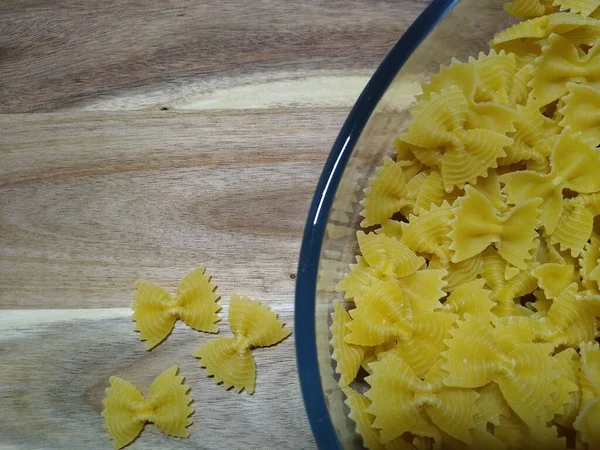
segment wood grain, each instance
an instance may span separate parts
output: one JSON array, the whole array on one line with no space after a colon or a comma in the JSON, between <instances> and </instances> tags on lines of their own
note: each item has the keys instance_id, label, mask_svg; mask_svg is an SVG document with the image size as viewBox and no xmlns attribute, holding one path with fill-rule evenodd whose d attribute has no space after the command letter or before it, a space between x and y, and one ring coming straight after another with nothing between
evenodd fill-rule
<instances>
[{"instance_id":1,"label":"wood grain","mask_svg":"<svg viewBox=\"0 0 600 450\"><path fill-rule=\"evenodd\" d=\"M129 308L134 281L142 277L173 291L182 277L195 266L205 263L219 288L226 317L228 297L235 292L266 300L291 327L293 319L293 288L300 238L312 192L332 140L347 112L341 109L288 110L246 112L48 114L0 115L3 137L0 147L0 318L0 437L0 444L13 448L109 448L109 443L99 415L104 388L111 373L122 376L147 389L152 379L172 363L179 363L192 388L196 411L190 441L171 441L150 426L132 448L305 448L315 446L303 409L296 372L293 336L275 348L257 351L258 378L255 396L224 391L206 376L190 353L210 337L179 325L174 334L152 352L145 352L132 328ZM223 333L229 333L224 320Z\"/></svg>"},{"instance_id":2,"label":"wood grain","mask_svg":"<svg viewBox=\"0 0 600 450\"><path fill-rule=\"evenodd\" d=\"M372 72L402 32L423 8L425 0L376 1L372 0L202 0L174 0L164 1L110 0L99 2L76 0L49 1L31 0L4 0L0 7L0 112L7 113L70 109L211 108L286 106L348 106L352 104Z\"/></svg>"},{"instance_id":3,"label":"wood grain","mask_svg":"<svg viewBox=\"0 0 600 450\"><path fill-rule=\"evenodd\" d=\"M303 449L315 447L301 398L294 351L294 335L274 348L256 350L257 386L254 396L227 392L208 377L191 353L211 337L178 324L170 337L149 353L133 331L129 308L135 279L142 278L174 291L180 279L194 267L206 264L222 296L221 335L229 335L227 320L228 297L236 292L266 301L292 328L294 277L307 208L324 161L348 111L382 57L425 5L426 0L171 0L161 1L3 0L0 7L0 329L0 449L111 449L99 411L109 375L125 377L146 393L153 378L177 362L190 387L196 412L188 441L166 437L149 424L131 448ZM397 100L409 98L416 80L409 80L381 110L395 111Z\"/></svg>"}]
</instances>

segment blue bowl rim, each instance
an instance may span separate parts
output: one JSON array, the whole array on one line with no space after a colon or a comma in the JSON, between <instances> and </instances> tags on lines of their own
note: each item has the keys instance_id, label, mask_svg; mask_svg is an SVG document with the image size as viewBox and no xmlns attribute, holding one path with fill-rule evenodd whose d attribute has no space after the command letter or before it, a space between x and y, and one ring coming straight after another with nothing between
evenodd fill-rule
<instances>
[{"instance_id":1,"label":"blue bowl rim","mask_svg":"<svg viewBox=\"0 0 600 450\"><path fill-rule=\"evenodd\" d=\"M418 46L440 21L460 0L432 0L396 43L384 59L367 84L350 112L337 137L322 171L309 211L302 242L297 273L295 297L295 334L297 365L304 402L311 428L319 449L342 449L327 409L320 376L317 354L315 326L315 314L317 274L322 242L330 209L338 186L351 153L375 107L394 78Z\"/></svg>"}]
</instances>

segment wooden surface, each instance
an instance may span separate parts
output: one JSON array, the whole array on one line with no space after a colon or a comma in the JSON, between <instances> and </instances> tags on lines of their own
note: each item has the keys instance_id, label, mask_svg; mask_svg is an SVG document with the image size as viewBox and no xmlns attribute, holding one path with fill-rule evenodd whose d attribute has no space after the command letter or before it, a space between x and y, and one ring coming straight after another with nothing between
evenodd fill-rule
<instances>
[{"instance_id":1,"label":"wooden surface","mask_svg":"<svg viewBox=\"0 0 600 450\"><path fill-rule=\"evenodd\" d=\"M265 300L293 329L293 289L300 240L308 206L323 163L350 106L387 50L422 8L424 0L388 1L174 0L157 2L0 0L0 385L0 449L111 448L100 413L109 375L121 375L146 392L153 378L172 364L178 363L191 388L195 411L190 440L168 438L149 425L131 448L314 448L297 380L293 335L277 347L254 351L259 372L254 396L226 391L208 378L190 353L210 337L179 324L165 343L148 353L133 331L129 307L135 279L144 278L173 291L181 277L197 265L206 265L222 296L222 335L229 335L226 317L229 295L237 293Z\"/></svg>"}]
</instances>

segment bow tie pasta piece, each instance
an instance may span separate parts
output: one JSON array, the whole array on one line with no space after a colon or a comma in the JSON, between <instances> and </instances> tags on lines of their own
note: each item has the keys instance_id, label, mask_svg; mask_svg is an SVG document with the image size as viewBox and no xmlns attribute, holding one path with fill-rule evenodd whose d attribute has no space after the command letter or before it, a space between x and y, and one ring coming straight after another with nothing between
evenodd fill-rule
<instances>
[{"instance_id":1,"label":"bow tie pasta piece","mask_svg":"<svg viewBox=\"0 0 600 450\"><path fill-rule=\"evenodd\" d=\"M457 287L448 297L441 308L441 310L456 314L463 320L467 314L480 320L490 322L494 321L496 317L491 311L495 304L490 298L491 292L483 287L486 281L482 279L478 279Z\"/></svg>"},{"instance_id":2,"label":"bow tie pasta piece","mask_svg":"<svg viewBox=\"0 0 600 450\"><path fill-rule=\"evenodd\" d=\"M449 247L454 253L452 257L452 262L459 262L474 256L483 251L493 243L500 254L506 261L522 270L527 267L526 260L531 259L531 252L536 246L535 239L537 235L536 229L539 223L538 217L538 207L541 202L540 198L526 201L516 206L507 212L499 214L487 198L471 186L466 186L465 195L457 200L453 209L455 217L451 222L452 230L449 237L452 241Z\"/></svg>"},{"instance_id":3,"label":"bow tie pasta piece","mask_svg":"<svg viewBox=\"0 0 600 450\"><path fill-rule=\"evenodd\" d=\"M336 288L336 292L343 292L345 300L360 301L362 297L364 289L370 286L375 281L378 279L376 272L370 267L362 256L356 256L356 264L350 264L350 271L338 284Z\"/></svg>"},{"instance_id":4,"label":"bow tie pasta piece","mask_svg":"<svg viewBox=\"0 0 600 450\"><path fill-rule=\"evenodd\" d=\"M443 90L456 87L463 91L469 104L469 124L476 128L487 128L502 132L509 131L512 127L511 123L515 115L512 107L516 104L525 104L530 90L527 86L532 70L522 72L517 65L516 57L503 51L497 53L492 49L489 54L480 53L477 59L470 57L466 64L454 59L450 66L442 66L439 73L431 76L429 83L423 85L423 93L417 97L417 101L430 100L432 93L441 94Z\"/></svg>"},{"instance_id":5,"label":"bow tie pasta piece","mask_svg":"<svg viewBox=\"0 0 600 450\"><path fill-rule=\"evenodd\" d=\"M484 128L468 128L469 106L465 95L457 86L442 91L441 94L433 93L428 101L421 102L414 107L412 111L413 120L407 127L407 131L400 136L401 140L442 154L440 163L443 183L446 191L451 192L455 186L461 188L468 182L472 182L481 176L485 176L490 168L497 167L497 159L506 155L504 148L512 144L512 140L499 132Z\"/></svg>"},{"instance_id":6,"label":"bow tie pasta piece","mask_svg":"<svg viewBox=\"0 0 600 450\"><path fill-rule=\"evenodd\" d=\"M359 230L357 233L358 244L363 257L367 264L382 276L403 277L411 274L415 272L425 264L425 259L416 255L413 251L403 243L393 238L387 236L374 233L367 234Z\"/></svg>"},{"instance_id":7,"label":"bow tie pasta piece","mask_svg":"<svg viewBox=\"0 0 600 450\"><path fill-rule=\"evenodd\" d=\"M429 267L431 269L445 269L448 273L443 279L447 284L442 288L446 292L451 292L461 285L467 283L476 279L482 268L483 264L483 260L481 254L478 255L456 264L449 262L443 265L439 259L440 258L434 257L430 260Z\"/></svg>"},{"instance_id":8,"label":"bow tie pasta piece","mask_svg":"<svg viewBox=\"0 0 600 450\"><path fill-rule=\"evenodd\" d=\"M229 310L229 323L234 334L234 338L220 338L209 341L197 349L192 355L201 360L200 365L206 367L208 376L214 376L216 383L222 383L226 389L234 388L238 393L244 388L248 394L254 393L256 373L255 362L251 352L252 348L273 346L291 334L290 330L284 328L284 323L277 318L277 314L273 312L266 306L245 297L233 296L230 301Z\"/></svg>"},{"instance_id":9,"label":"bow tie pasta piece","mask_svg":"<svg viewBox=\"0 0 600 450\"><path fill-rule=\"evenodd\" d=\"M146 341L146 349L150 350L164 340L172 330L174 325L178 318L190 327L200 331L215 333L219 331L216 323L220 320L216 313L221 309L217 302L219 295L214 292L216 287L210 280L210 276L206 275L204 266L196 269L185 277L181 282L174 297L170 296L162 287L141 281L137 281L132 308L134 312L132 318L136 323L134 329L140 332L140 340Z\"/></svg>"},{"instance_id":10,"label":"bow tie pasta piece","mask_svg":"<svg viewBox=\"0 0 600 450\"><path fill-rule=\"evenodd\" d=\"M402 233L401 242L413 251L436 256L439 261L443 264L447 264L450 258L449 249L450 241L449 234L451 231L450 223L453 217L452 208L446 201L440 206L431 205L429 210L420 210L418 215L411 214L408 218L409 222L402 224Z\"/></svg>"},{"instance_id":11,"label":"bow tie pasta piece","mask_svg":"<svg viewBox=\"0 0 600 450\"><path fill-rule=\"evenodd\" d=\"M371 450L384 450L385 446L380 442L378 431L373 428L373 423L374 417L370 414L367 411L371 403L368 398L349 387L344 387L342 390L346 397L345 403L350 410L349 417L356 425L356 432L362 437L364 448Z\"/></svg>"},{"instance_id":12,"label":"bow tie pasta piece","mask_svg":"<svg viewBox=\"0 0 600 450\"><path fill-rule=\"evenodd\" d=\"M441 355L447 360L443 367L448 374L444 380L445 385L458 388L474 388L483 386L493 381L497 383L505 399L512 409L520 418L528 423L536 423L541 420L547 421L551 420L552 397L556 388L553 383L553 369L554 363L551 356L554 346L550 344L532 343L533 332L529 332L529 342L517 341L520 336L514 333L513 328L508 332L505 330L495 331L491 324L480 321L474 318L470 318L459 324L458 329L451 331L452 338L447 341L449 349ZM511 339L518 342L510 342Z\"/></svg>"},{"instance_id":13,"label":"bow tie pasta piece","mask_svg":"<svg viewBox=\"0 0 600 450\"><path fill-rule=\"evenodd\" d=\"M534 268L531 273L537 280L539 287L543 290L546 297L550 299L554 299L560 295L571 283L580 281L577 269L577 261L573 258L568 256L563 258L561 257L561 262L550 262L542 264Z\"/></svg>"},{"instance_id":14,"label":"bow tie pasta piece","mask_svg":"<svg viewBox=\"0 0 600 450\"><path fill-rule=\"evenodd\" d=\"M593 45L587 53L583 53L567 38L554 34L549 36L547 43L542 49L542 54L536 61L536 66L531 83L532 90L531 94L536 104L542 106L550 103L558 99L568 92L567 84L571 82L598 85L600 81L600 59L597 55L600 51L600 45Z\"/></svg>"},{"instance_id":15,"label":"bow tie pasta piece","mask_svg":"<svg viewBox=\"0 0 600 450\"><path fill-rule=\"evenodd\" d=\"M387 443L407 432L417 423L421 414L425 413L432 422L443 431L453 437L468 444L472 441L469 431L474 427L475 403L479 395L471 390L447 388L442 385L440 367L433 366L424 381L420 379L407 364L394 352L387 354L380 360L371 364L373 373L365 379L371 387L365 395L372 402L367 411L375 416L373 425L381 430L381 442Z\"/></svg>"},{"instance_id":16,"label":"bow tie pasta piece","mask_svg":"<svg viewBox=\"0 0 600 450\"><path fill-rule=\"evenodd\" d=\"M547 160L550 155L554 138L559 132L559 127L553 120L545 116L534 106L523 107L519 106L517 110L518 114L514 122L515 131L508 134L513 140L513 144L506 148L506 157L499 159L499 164L504 166L526 161L529 165L534 164L540 166L547 166Z\"/></svg>"},{"instance_id":17,"label":"bow tie pasta piece","mask_svg":"<svg viewBox=\"0 0 600 450\"><path fill-rule=\"evenodd\" d=\"M347 324L351 321L349 314L346 310L340 303L336 303L334 307L334 311L331 315L332 319L332 324L330 328L332 336L330 342L333 349L332 357L336 362L336 373L340 374L339 386L343 388L349 385L355 379L365 355L365 347L353 345L346 342L345 338L348 334Z\"/></svg>"},{"instance_id":18,"label":"bow tie pasta piece","mask_svg":"<svg viewBox=\"0 0 600 450\"><path fill-rule=\"evenodd\" d=\"M600 444L600 348L598 342L582 342L580 345L581 359L581 369L580 373L582 392L582 402L580 410L574 424L574 428L580 433L581 439L584 443L588 444L589 448L597 448Z\"/></svg>"},{"instance_id":19,"label":"bow tie pasta piece","mask_svg":"<svg viewBox=\"0 0 600 450\"><path fill-rule=\"evenodd\" d=\"M582 195L571 199L565 200L559 220L550 238L551 244L559 244L562 251L569 250L573 257L577 257L582 251L592 232L594 219L596 213L588 206L581 201Z\"/></svg>"},{"instance_id":20,"label":"bow tie pasta piece","mask_svg":"<svg viewBox=\"0 0 600 450\"><path fill-rule=\"evenodd\" d=\"M578 287L576 283L571 283L555 300L549 310L547 317L540 319L541 326L538 332L540 338L557 346L561 345L576 346L582 341L592 340L596 337L597 331L596 319L586 306L586 302L581 300L581 296L578 293Z\"/></svg>"},{"instance_id":21,"label":"bow tie pasta piece","mask_svg":"<svg viewBox=\"0 0 600 450\"><path fill-rule=\"evenodd\" d=\"M418 374L424 374L438 358L444 347L443 341L447 336L448 331L457 318L455 315L442 312L425 312L415 316L410 303L397 283L393 281L377 281L365 293L363 300L350 313L352 320L347 326L349 332L345 337L346 342L353 345L372 346L383 344L392 340L398 340L397 352L406 357L407 361ZM438 301L437 308L441 307Z\"/></svg>"},{"instance_id":22,"label":"bow tie pasta piece","mask_svg":"<svg viewBox=\"0 0 600 450\"><path fill-rule=\"evenodd\" d=\"M558 437L558 431L556 426L547 426L541 423L533 424L526 423L514 415L509 417L502 417L499 425L494 427L494 435L505 444L507 449L516 450L564 450L567 446L566 437Z\"/></svg>"},{"instance_id":23,"label":"bow tie pasta piece","mask_svg":"<svg viewBox=\"0 0 600 450\"><path fill-rule=\"evenodd\" d=\"M439 171L432 170L426 177L420 185L415 198L414 207L411 212L416 214L423 209L428 210L433 206L441 206L446 202L451 205L462 193L460 189L456 188L449 193L445 192L441 174Z\"/></svg>"},{"instance_id":24,"label":"bow tie pasta piece","mask_svg":"<svg viewBox=\"0 0 600 450\"><path fill-rule=\"evenodd\" d=\"M370 185L365 191L366 197L361 203L364 208L361 213L364 218L360 226L366 227L378 224L392 217L392 215L411 203L408 194L408 189L404 177L402 164L394 161L387 157L384 160L384 165L377 170L375 177L371 180Z\"/></svg>"},{"instance_id":25,"label":"bow tie pasta piece","mask_svg":"<svg viewBox=\"0 0 600 450\"><path fill-rule=\"evenodd\" d=\"M585 17L589 16L600 7L600 0L554 0L554 4L560 6L560 11L569 11L572 13L577 13Z\"/></svg>"},{"instance_id":26,"label":"bow tie pasta piece","mask_svg":"<svg viewBox=\"0 0 600 450\"><path fill-rule=\"evenodd\" d=\"M439 299L443 298L446 284L445 278L449 272L443 269L423 269L401 278L391 277L383 277L384 280L394 280L410 303L413 310L416 313L433 311L439 304ZM357 264L350 265L351 272L342 279L335 290L339 292L344 292L346 300L352 300L358 304L363 301L366 290L379 280L378 274L365 262L364 258L357 256Z\"/></svg>"},{"instance_id":27,"label":"bow tie pasta piece","mask_svg":"<svg viewBox=\"0 0 600 450\"><path fill-rule=\"evenodd\" d=\"M594 233L591 237L590 242L585 247L582 253L579 261L580 267L580 273L583 287L593 294L600 294L600 236Z\"/></svg>"},{"instance_id":28,"label":"bow tie pasta piece","mask_svg":"<svg viewBox=\"0 0 600 450\"><path fill-rule=\"evenodd\" d=\"M559 111L563 117L559 124L564 128L568 127L575 133L582 132L581 137L594 148L600 145L600 90L596 87L588 85L575 83L567 83L568 94L563 97L564 105Z\"/></svg>"},{"instance_id":29,"label":"bow tie pasta piece","mask_svg":"<svg viewBox=\"0 0 600 450\"><path fill-rule=\"evenodd\" d=\"M517 204L532 198L538 197L542 199L540 220L548 235L553 233L560 219L564 204L563 193L564 188L579 193L592 193L600 190L600 179L596 175L596 171L600 170L600 157L594 148L590 146L578 135L573 135L563 131L556 143L550 156L551 171L546 174L529 171L518 171L502 175L499 180L505 184L504 191L508 196L508 203Z\"/></svg>"},{"instance_id":30,"label":"bow tie pasta piece","mask_svg":"<svg viewBox=\"0 0 600 450\"><path fill-rule=\"evenodd\" d=\"M568 348L556 354L553 358L556 363L557 377L555 381L558 387L558 391L556 395L554 408L553 408L555 415L554 419L556 423L567 428L571 429L579 409L581 401L581 391L579 387L579 379L580 357L576 350L572 348Z\"/></svg>"},{"instance_id":31,"label":"bow tie pasta piece","mask_svg":"<svg viewBox=\"0 0 600 450\"><path fill-rule=\"evenodd\" d=\"M114 443L114 448L119 449L131 443L141 432L146 422L154 423L159 430L168 435L185 438L190 437L187 428L193 422L188 418L194 410L189 406L192 400L187 394L189 387L183 384L184 376L177 376L178 366L172 366L160 375L152 384L149 395L145 398L137 388L127 381L115 376L110 377L110 388L106 388L106 396L103 402L104 408L102 415L105 419L105 427Z\"/></svg>"},{"instance_id":32,"label":"bow tie pasta piece","mask_svg":"<svg viewBox=\"0 0 600 450\"><path fill-rule=\"evenodd\" d=\"M510 14L517 17L529 18L541 16L555 12L556 8L553 4L553 0L514 0L504 4L504 10Z\"/></svg>"},{"instance_id":33,"label":"bow tie pasta piece","mask_svg":"<svg viewBox=\"0 0 600 450\"><path fill-rule=\"evenodd\" d=\"M506 275L508 268L508 264L498 253L495 249L489 248L482 254L483 264L480 275L486 282L487 287L493 292L493 300L497 303L492 310L493 314L499 317L515 315L517 316L530 315L532 312L514 301L523 296L532 293L537 287L537 279L531 275L532 264L507 280Z\"/></svg>"},{"instance_id":34,"label":"bow tie pasta piece","mask_svg":"<svg viewBox=\"0 0 600 450\"><path fill-rule=\"evenodd\" d=\"M509 43L513 41L533 40L536 41L545 39L554 34L561 36L578 46L582 44L591 45L600 37L600 21L596 19L582 16L578 14L568 13L556 13L535 18L518 23L509 28L499 32L495 35L491 43L491 48L503 48L503 44Z\"/></svg>"}]
</instances>

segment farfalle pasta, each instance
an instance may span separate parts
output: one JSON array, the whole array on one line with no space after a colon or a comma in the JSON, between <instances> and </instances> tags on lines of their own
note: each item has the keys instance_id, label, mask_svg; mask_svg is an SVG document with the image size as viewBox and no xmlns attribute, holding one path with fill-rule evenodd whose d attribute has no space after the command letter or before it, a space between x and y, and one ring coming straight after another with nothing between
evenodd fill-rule
<instances>
[{"instance_id":1,"label":"farfalle pasta","mask_svg":"<svg viewBox=\"0 0 600 450\"><path fill-rule=\"evenodd\" d=\"M243 389L250 394L254 393L256 374L256 370L254 358L251 352L252 348L273 346L291 334L290 330L285 328L283 322L277 318L277 314L273 312L266 306L245 297L232 296L229 306L229 325L235 336L215 339L209 341L194 351L193 356L200 359L200 365L206 368L208 376L212 376L217 383L222 383L226 389L232 388L238 392Z\"/></svg>"},{"instance_id":2,"label":"farfalle pasta","mask_svg":"<svg viewBox=\"0 0 600 450\"><path fill-rule=\"evenodd\" d=\"M348 303L336 303L331 326L331 346L350 415L367 448L402 449L589 449L600 447L600 233L596 219L600 214L600 94L600 0L514 0L505 4L505 10L523 21L495 35L488 51L463 62L453 59L423 85L411 113L411 120L398 133L393 157L386 156L373 177L362 201L363 230L357 232L359 254L337 287Z\"/></svg>"},{"instance_id":3,"label":"farfalle pasta","mask_svg":"<svg viewBox=\"0 0 600 450\"><path fill-rule=\"evenodd\" d=\"M136 323L134 329L140 332L140 340L146 341L146 349L149 350L156 346L168 336L177 320L181 319L185 324L197 330L216 334L219 330L217 324L219 320L217 312L221 309L217 302L219 295L214 292L216 287L210 280L204 267L200 267L189 274L181 281L175 296L171 296L162 288L156 285L141 281L137 282L132 306L133 312L132 318Z\"/></svg>"},{"instance_id":4,"label":"farfalle pasta","mask_svg":"<svg viewBox=\"0 0 600 450\"><path fill-rule=\"evenodd\" d=\"M187 394L190 388L183 383L184 377L177 374L179 370L178 366L172 366L156 378L151 387L149 393L146 397L131 383L119 377L111 376L109 380L111 386L106 389L106 396L103 402L104 408L102 415L105 420L105 427L114 443L114 449L117 450L131 443L141 432L147 422L153 423L161 432L176 437L187 438L190 434L187 428L193 422L189 418L193 411L189 404L193 401Z\"/></svg>"}]
</instances>

